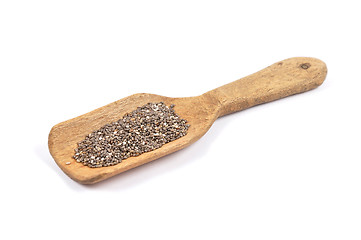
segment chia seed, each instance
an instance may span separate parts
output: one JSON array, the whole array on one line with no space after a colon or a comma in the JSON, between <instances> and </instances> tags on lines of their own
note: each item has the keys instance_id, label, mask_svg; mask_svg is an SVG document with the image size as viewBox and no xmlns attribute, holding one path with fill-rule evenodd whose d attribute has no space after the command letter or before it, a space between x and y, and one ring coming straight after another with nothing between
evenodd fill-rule
<instances>
[{"instance_id":1,"label":"chia seed","mask_svg":"<svg viewBox=\"0 0 361 240\"><path fill-rule=\"evenodd\" d=\"M190 126L185 119L181 119L174 111L174 103L168 107L162 102L158 103L149 103L131 112L126 114L118 121L107 124L99 129L94 131L85 137L85 139L79 142L73 157L77 162L92 168L112 166L120 163L125 159L138 156L143 153L149 152L159 148L165 144L175 140L186 135Z\"/></svg>"}]
</instances>

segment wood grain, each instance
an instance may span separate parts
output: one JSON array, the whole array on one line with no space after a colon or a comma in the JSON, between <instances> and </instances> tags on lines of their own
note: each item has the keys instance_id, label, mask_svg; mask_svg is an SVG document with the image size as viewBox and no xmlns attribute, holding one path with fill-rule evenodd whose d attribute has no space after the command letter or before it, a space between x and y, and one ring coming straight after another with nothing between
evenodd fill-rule
<instances>
[{"instance_id":1,"label":"wood grain","mask_svg":"<svg viewBox=\"0 0 361 240\"><path fill-rule=\"evenodd\" d=\"M85 114L58 124L51 129L48 141L49 150L56 163L71 179L83 184L92 184L104 180L120 173L154 160L183 148L195 142L207 132L215 120L219 117L257 105L313 89L322 84L327 74L327 66L321 61L314 58L299 57L284 60L276 63L258 72L195 97L173 98L151 94L143 93L132 95ZM77 144L89 133L107 124L118 120L126 113L134 110L138 107L150 102L159 102L161 101L168 105L175 104L175 111L180 117L188 120L190 127L187 135L172 142L166 144L159 149L126 159L121 163L111 167L91 168L76 162L72 157Z\"/></svg>"}]
</instances>

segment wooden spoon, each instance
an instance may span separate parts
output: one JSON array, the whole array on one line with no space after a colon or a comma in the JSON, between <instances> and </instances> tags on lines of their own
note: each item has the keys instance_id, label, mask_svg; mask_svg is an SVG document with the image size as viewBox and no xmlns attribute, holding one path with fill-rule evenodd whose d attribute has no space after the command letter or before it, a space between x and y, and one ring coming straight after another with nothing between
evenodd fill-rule
<instances>
[{"instance_id":1,"label":"wooden spoon","mask_svg":"<svg viewBox=\"0 0 361 240\"><path fill-rule=\"evenodd\" d=\"M327 74L327 68L324 62L314 58L298 57L278 62L258 72L210 91L195 97L173 98L143 93L132 95L77 117L55 125L50 131L48 145L51 154L58 165L70 178L83 184L92 184L106 179L120 173L154 160L181 149L195 142L207 132L215 120L219 117L257 105L313 89L322 84ZM144 153L136 157L131 157L114 166L97 168L90 168L75 161L72 157L77 144L93 131L98 129L107 124L118 120L126 113L133 111L138 107L150 102L162 102L168 105L175 104L175 112L182 118L186 119L190 125L187 135L164 145L160 148L150 152Z\"/></svg>"}]
</instances>

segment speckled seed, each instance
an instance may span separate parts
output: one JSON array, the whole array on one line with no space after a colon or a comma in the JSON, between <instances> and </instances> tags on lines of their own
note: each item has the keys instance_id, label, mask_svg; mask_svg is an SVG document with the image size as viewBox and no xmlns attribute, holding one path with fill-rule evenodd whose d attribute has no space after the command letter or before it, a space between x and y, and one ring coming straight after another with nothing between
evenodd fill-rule
<instances>
[{"instance_id":1,"label":"speckled seed","mask_svg":"<svg viewBox=\"0 0 361 240\"><path fill-rule=\"evenodd\" d=\"M187 131L190 126L185 119L181 119L174 111L175 104L171 104L169 108L162 102L158 103L150 103L138 108L132 112L125 114L122 118L115 122L108 124L97 130L87 135L83 141L79 142L73 157L77 162L89 167L94 168L113 166L122 162L122 160L132 157L138 156L143 153L155 150L167 143L186 135Z\"/></svg>"}]
</instances>

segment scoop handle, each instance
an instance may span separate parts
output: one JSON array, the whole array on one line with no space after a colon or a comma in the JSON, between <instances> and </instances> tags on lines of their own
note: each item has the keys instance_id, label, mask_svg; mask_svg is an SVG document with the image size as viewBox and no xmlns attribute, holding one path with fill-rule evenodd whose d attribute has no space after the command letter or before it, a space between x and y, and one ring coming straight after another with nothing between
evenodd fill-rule
<instances>
[{"instance_id":1,"label":"scoop handle","mask_svg":"<svg viewBox=\"0 0 361 240\"><path fill-rule=\"evenodd\" d=\"M278 62L260 71L205 93L204 95L216 99L221 106L219 110L219 117L257 105L279 99L302 92L308 91L317 87L322 84L327 74L327 68L325 63L318 59L306 57L297 57L295 58L291 58Z\"/></svg>"}]
</instances>

